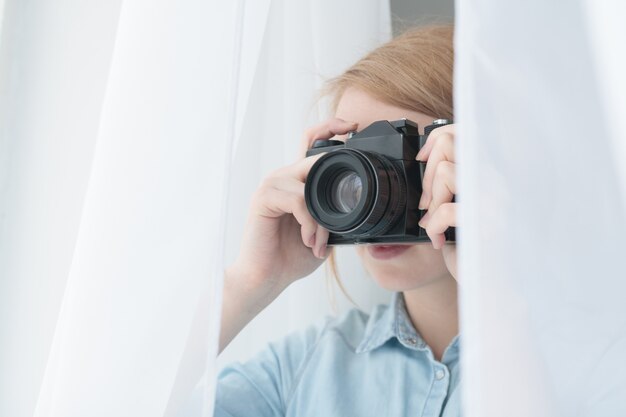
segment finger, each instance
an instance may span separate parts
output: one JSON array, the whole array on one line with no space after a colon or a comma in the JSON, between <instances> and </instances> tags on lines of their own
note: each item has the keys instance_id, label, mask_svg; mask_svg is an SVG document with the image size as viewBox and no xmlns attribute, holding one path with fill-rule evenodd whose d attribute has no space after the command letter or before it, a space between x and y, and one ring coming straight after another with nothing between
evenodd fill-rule
<instances>
[{"instance_id":1,"label":"finger","mask_svg":"<svg viewBox=\"0 0 626 417\"><path fill-rule=\"evenodd\" d=\"M332 118L318 125L313 129L309 132L312 141L322 139L328 139L336 135L341 135L346 134L358 127L358 125L356 122L346 121L342 119L336 118Z\"/></svg>"},{"instance_id":2,"label":"finger","mask_svg":"<svg viewBox=\"0 0 626 417\"><path fill-rule=\"evenodd\" d=\"M428 235L432 242L434 248L439 249L445 244L445 237L444 232L450 227L456 226L456 203L444 203L434 212L430 215L425 228Z\"/></svg>"},{"instance_id":3,"label":"finger","mask_svg":"<svg viewBox=\"0 0 626 417\"><path fill-rule=\"evenodd\" d=\"M275 171L269 176L278 177L290 177L304 183L309 172L314 163L325 153L321 153L300 160L295 163L281 168Z\"/></svg>"},{"instance_id":4,"label":"finger","mask_svg":"<svg viewBox=\"0 0 626 417\"><path fill-rule=\"evenodd\" d=\"M306 151L310 148L315 140L329 139L337 135L343 135L355 130L359 127L357 123L343 120L338 118L332 118L306 130L301 141L300 154L303 158L306 154Z\"/></svg>"},{"instance_id":5,"label":"finger","mask_svg":"<svg viewBox=\"0 0 626 417\"><path fill-rule=\"evenodd\" d=\"M433 212L442 204L452 201L454 196L456 193L455 164L448 161L441 161L437 166L432 186L432 198L428 210L429 212Z\"/></svg>"},{"instance_id":6,"label":"finger","mask_svg":"<svg viewBox=\"0 0 626 417\"><path fill-rule=\"evenodd\" d=\"M301 226L301 231L303 242L305 245L313 249L316 254L315 249L320 250L323 244L324 246L328 237L328 232L320 226L317 223L312 217L306 206L306 202L304 198L304 183L292 178L281 178L278 188L291 194L295 194L302 197L301 202L299 199L297 204L303 204L307 214L307 223L303 224L300 220L297 219ZM313 219L313 223L309 221Z\"/></svg>"},{"instance_id":7,"label":"finger","mask_svg":"<svg viewBox=\"0 0 626 417\"><path fill-rule=\"evenodd\" d=\"M276 188L270 181L259 188L258 193L259 215L267 217L276 218L280 217L286 214L291 214L301 226L301 237L304 245L310 247L314 247L318 225L309 213L305 203L303 190L304 184L302 184L302 189L296 193L283 188Z\"/></svg>"},{"instance_id":8,"label":"finger","mask_svg":"<svg viewBox=\"0 0 626 417\"><path fill-rule=\"evenodd\" d=\"M328 253L327 244L329 233L326 229L319 225L317 227L316 234L315 247L313 251L316 257L321 258L319 259L324 259Z\"/></svg>"},{"instance_id":9,"label":"finger","mask_svg":"<svg viewBox=\"0 0 626 417\"><path fill-rule=\"evenodd\" d=\"M451 134L452 136L456 136L456 124L449 124L432 130L427 139L427 140L420 150L416 156L416 159L422 161L426 161L428 158L432 150L433 144L437 141L437 137L444 134Z\"/></svg>"},{"instance_id":10,"label":"finger","mask_svg":"<svg viewBox=\"0 0 626 417\"><path fill-rule=\"evenodd\" d=\"M439 135L434 143L428 158L422 182L422 195L417 208L424 209L430 204L430 202L432 195L432 184L436 168L440 161L446 161L455 162L454 145L454 136L449 133L444 133Z\"/></svg>"}]
</instances>

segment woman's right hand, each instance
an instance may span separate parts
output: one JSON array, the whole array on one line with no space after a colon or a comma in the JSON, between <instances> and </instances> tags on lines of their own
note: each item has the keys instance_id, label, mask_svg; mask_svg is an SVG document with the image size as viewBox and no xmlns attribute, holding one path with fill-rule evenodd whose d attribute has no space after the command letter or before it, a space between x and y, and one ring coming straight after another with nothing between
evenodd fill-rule
<instances>
[{"instance_id":1,"label":"woman's right hand","mask_svg":"<svg viewBox=\"0 0 626 417\"><path fill-rule=\"evenodd\" d=\"M252 318L294 281L311 273L323 263L328 253L326 246L329 234L323 227L319 226L309 213L305 203L304 194L305 181L311 167L321 155L304 158L306 151L315 140L327 139L356 130L357 124L334 118L307 130L302 138L301 153L302 159L291 165L278 169L265 178L253 196L238 259L225 272L221 346L222 349Z\"/></svg>"},{"instance_id":2,"label":"woman's right hand","mask_svg":"<svg viewBox=\"0 0 626 417\"><path fill-rule=\"evenodd\" d=\"M248 285L280 292L292 282L311 273L321 265L327 255L326 245L328 238L328 231L316 223L309 213L305 203L304 194L305 181L311 167L321 155L304 158L306 151L316 139L329 139L336 135L343 135L357 128L356 124L333 118L305 131L302 139L301 152L302 159L293 164L276 170L266 177L256 191L252 199L239 257L233 267L246 277Z\"/></svg>"}]
</instances>

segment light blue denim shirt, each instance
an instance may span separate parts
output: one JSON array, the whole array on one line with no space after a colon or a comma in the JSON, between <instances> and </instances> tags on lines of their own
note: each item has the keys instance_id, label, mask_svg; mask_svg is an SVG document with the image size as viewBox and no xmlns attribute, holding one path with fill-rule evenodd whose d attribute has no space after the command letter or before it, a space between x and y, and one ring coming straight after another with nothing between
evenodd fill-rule
<instances>
[{"instance_id":1,"label":"light blue denim shirt","mask_svg":"<svg viewBox=\"0 0 626 417\"><path fill-rule=\"evenodd\" d=\"M429 416L455 417L460 416L459 340L456 336L445 351L441 362L435 360L431 350L416 332L407 314L402 293L395 293L391 304L377 306L369 317L355 308L339 318L327 320L325 324L292 334L279 343L271 344L253 359L244 364L236 364L226 367L218 377L215 411L215 417L264 416L330 417L335 416Z\"/></svg>"}]
</instances>

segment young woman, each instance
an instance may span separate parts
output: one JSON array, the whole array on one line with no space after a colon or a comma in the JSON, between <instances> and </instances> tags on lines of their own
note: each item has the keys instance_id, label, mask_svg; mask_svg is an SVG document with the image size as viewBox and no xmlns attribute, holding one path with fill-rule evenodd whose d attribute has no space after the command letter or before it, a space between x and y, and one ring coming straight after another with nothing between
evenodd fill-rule
<instances>
[{"instance_id":1,"label":"young woman","mask_svg":"<svg viewBox=\"0 0 626 417\"><path fill-rule=\"evenodd\" d=\"M378 245L360 246L356 249L366 268L379 285L396 293L388 306L378 306L369 316L355 309L340 318L290 336L278 344L272 344L251 361L226 368L218 378L216 416L452 416L459 415L459 368L456 263L455 245L444 243L443 231L456 224L454 145L454 124L435 129L417 158L427 162L420 208L429 209L419 224L427 230L433 244L385 246ZM304 181L317 156L307 158L275 171L264 180L252 200L245 234L238 259L226 272L220 349L224 348L246 324L292 282L309 274L323 263L330 251L327 247L328 232L319 226L308 213L304 200ZM373 51L342 75L329 83L329 92L335 99L335 117L305 132L302 153L317 139L344 138L348 132L361 129L376 121L406 118L417 122L421 129L437 118L452 118L452 26L431 26L410 31Z\"/></svg>"}]
</instances>

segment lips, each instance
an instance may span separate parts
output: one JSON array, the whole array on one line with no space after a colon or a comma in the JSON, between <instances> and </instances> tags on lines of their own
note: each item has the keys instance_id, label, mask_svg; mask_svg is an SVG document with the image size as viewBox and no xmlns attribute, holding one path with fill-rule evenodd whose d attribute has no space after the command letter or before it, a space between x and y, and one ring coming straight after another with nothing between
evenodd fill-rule
<instances>
[{"instance_id":1,"label":"lips","mask_svg":"<svg viewBox=\"0 0 626 417\"><path fill-rule=\"evenodd\" d=\"M394 258L399 256L410 248L410 245L368 245L367 249L369 253L374 259L381 260L386 260Z\"/></svg>"}]
</instances>

